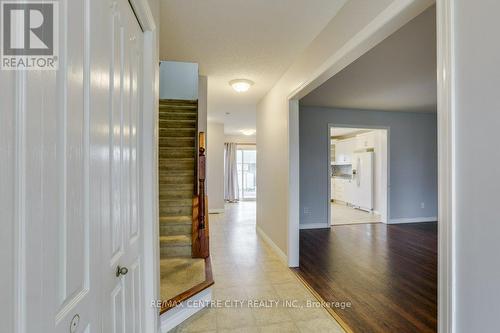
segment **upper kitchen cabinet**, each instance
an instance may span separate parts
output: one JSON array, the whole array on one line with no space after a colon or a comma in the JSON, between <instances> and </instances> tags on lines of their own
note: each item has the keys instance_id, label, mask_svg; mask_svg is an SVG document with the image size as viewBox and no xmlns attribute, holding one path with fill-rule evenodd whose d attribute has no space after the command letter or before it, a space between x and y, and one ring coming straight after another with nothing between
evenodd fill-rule
<instances>
[{"instance_id":1,"label":"upper kitchen cabinet","mask_svg":"<svg viewBox=\"0 0 500 333\"><path fill-rule=\"evenodd\" d=\"M355 140L353 139L349 139L345 140L340 140L335 142L335 164L351 164L352 162L352 153L356 144Z\"/></svg>"},{"instance_id":2,"label":"upper kitchen cabinet","mask_svg":"<svg viewBox=\"0 0 500 333\"><path fill-rule=\"evenodd\" d=\"M355 139L356 143L356 150L371 148L374 148L376 145L378 133L378 131L371 131L369 132L357 135Z\"/></svg>"}]
</instances>

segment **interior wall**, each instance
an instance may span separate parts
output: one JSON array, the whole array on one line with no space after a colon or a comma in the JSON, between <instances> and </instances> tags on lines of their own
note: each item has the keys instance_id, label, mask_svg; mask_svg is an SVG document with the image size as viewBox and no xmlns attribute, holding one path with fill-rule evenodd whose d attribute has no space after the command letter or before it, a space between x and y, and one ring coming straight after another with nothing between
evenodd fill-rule
<instances>
[{"instance_id":1,"label":"interior wall","mask_svg":"<svg viewBox=\"0 0 500 333\"><path fill-rule=\"evenodd\" d=\"M160 99L170 99L193 100L198 99L198 63L166 61L160 61Z\"/></svg>"},{"instance_id":2,"label":"interior wall","mask_svg":"<svg viewBox=\"0 0 500 333\"><path fill-rule=\"evenodd\" d=\"M225 142L230 142L246 144L255 144L256 142L256 137L254 136L247 136L243 135L239 136L235 135L225 135Z\"/></svg>"},{"instance_id":3,"label":"interior wall","mask_svg":"<svg viewBox=\"0 0 500 333\"><path fill-rule=\"evenodd\" d=\"M454 331L459 333L474 332L494 332L498 330L500 289L500 266L498 262L500 227L500 221L497 208L499 200L500 186L500 152L498 148L498 130L500 126L500 100L498 96L500 84L500 45L498 41L500 1L484 1L478 2L463 0L452 1L454 9L452 31L454 37L452 79L455 83L453 120L455 128L454 135L454 175L455 189L454 193L453 240L454 290Z\"/></svg>"},{"instance_id":4,"label":"interior wall","mask_svg":"<svg viewBox=\"0 0 500 333\"><path fill-rule=\"evenodd\" d=\"M435 113L419 113L348 110L301 106L299 114L300 166L300 223L304 225L311 224L328 223L328 187L330 183L328 168L325 157L328 151L330 142L328 136L329 124L339 124L357 127L369 126L389 128L389 147L390 189L389 198L390 204L389 223L394 223L420 219L425 220L437 220L437 125Z\"/></svg>"},{"instance_id":5,"label":"interior wall","mask_svg":"<svg viewBox=\"0 0 500 333\"><path fill-rule=\"evenodd\" d=\"M294 63L259 103L257 107L257 142L259 150L257 163L259 167L257 178L257 226L283 253L289 254L288 249L289 183L289 114L289 98L300 88L312 78L326 80L333 75L327 65L334 59L342 59L337 62L338 70L350 63L353 57L358 57L427 8L432 4L433 0L413 1L403 4L396 0L350 0L342 8L303 52L298 57ZM374 36L364 35L366 40L360 48L345 48L349 41L363 33L371 25L378 25L385 21L384 11L391 11L396 18L384 25ZM303 89L303 94L307 93L307 89ZM291 247L296 244L291 242Z\"/></svg>"},{"instance_id":6,"label":"interior wall","mask_svg":"<svg viewBox=\"0 0 500 333\"><path fill-rule=\"evenodd\" d=\"M206 76L198 76L198 82L197 80L198 85L197 89L198 107L198 132L207 132L208 100L208 80Z\"/></svg>"},{"instance_id":7,"label":"interior wall","mask_svg":"<svg viewBox=\"0 0 500 333\"><path fill-rule=\"evenodd\" d=\"M207 185L208 205L209 213L224 212L224 144L225 140L224 131L224 124L208 122L207 137Z\"/></svg>"}]
</instances>

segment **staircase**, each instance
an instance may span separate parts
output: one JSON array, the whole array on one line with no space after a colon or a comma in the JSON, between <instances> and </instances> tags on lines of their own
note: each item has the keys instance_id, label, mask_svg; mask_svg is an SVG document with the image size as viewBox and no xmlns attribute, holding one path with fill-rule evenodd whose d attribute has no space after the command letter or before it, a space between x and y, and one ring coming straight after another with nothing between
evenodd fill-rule
<instances>
[{"instance_id":1,"label":"staircase","mask_svg":"<svg viewBox=\"0 0 500 333\"><path fill-rule=\"evenodd\" d=\"M197 101L173 100L160 100L159 113L159 199L160 231L160 258L173 257L191 257L192 249L192 206L195 187L197 119Z\"/></svg>"}]
</instances>

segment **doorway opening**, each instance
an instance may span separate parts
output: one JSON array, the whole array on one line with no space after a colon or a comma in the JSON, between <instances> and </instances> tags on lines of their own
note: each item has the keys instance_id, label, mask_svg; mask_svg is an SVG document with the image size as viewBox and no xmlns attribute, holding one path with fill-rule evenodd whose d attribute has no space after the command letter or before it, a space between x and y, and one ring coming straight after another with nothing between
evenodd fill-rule
<instances>
[{"instance_id":1,"label":"doorway opening","mask_svg":"<svg viewBox=\"0 0 500 333\"><path fill-rule=\"evenodd\" d=\"M238 144L237 149L237 165L238 183L239 199L243 201L256 201L256 189L257 191L256 182L257 168L256 159L257 153L255 145L247 144Z\"/></svg>"},{"instance_id":2,"label":"doorway opening","mask_svg":"<svg viewBox=\"0 0 500 333\"><path fill-rule=\"evenodd\" d=\"M372 223L387 223L388 217L389 190L388 185L389 171L388 154L389 150L388 141L388 128L356 127L330 124L328 128L329 143L328 160L330 184L328 190L328 200L330 201L328 219L330 225L338 225Z\"/></svg>"}]
</instances>

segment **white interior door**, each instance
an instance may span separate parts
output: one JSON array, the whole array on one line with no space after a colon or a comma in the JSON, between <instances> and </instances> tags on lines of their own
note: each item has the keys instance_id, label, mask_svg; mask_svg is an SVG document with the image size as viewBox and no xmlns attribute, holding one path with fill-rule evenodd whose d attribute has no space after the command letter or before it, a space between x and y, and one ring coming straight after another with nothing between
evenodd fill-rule
<instances>
[{"instance_id":1,"label":"white interior door","mask_svg":"<svg viewBox=\"0 0 500 333\"><path fill-rule=\"evenodd\" d=\"M127 0L107 1L59 1L59 69L44 71L0 71L0 152L2 159L0 166L0 222L1 263L4 270L0 278L0 319L3 332L51 332L142 332L141 316L143 312L142 287L142 227L139 200L141 155L138 140L141 133L139 118L142 101L142 33ZM128 267L128 273L117 278L115 274L118 265Z\"/></svg>"},{"instance_id":2,"label":"white interior door","mask_svg":"<svg viewBox=\"0 0 500 333\"><path fill-rule=\"evenodd\" d=\"M122 0L109 10L110 29L106 30L109 43L106 49L111 60L111 72L108 93L110 105L108 118L104 120L104 128L110 129L102 140L107 140L106 148L109 159L104 169L103 185L103 195L108 196L109 208L102 211L101 221L104 228L102 243L104 251L103 273L104 291L102 295L103 313L103 332L142 332L142 257L142 225L140 217L139 192L141 187L138 160L139 135L141 131L139 118L141 114L142 96L141 82L142 78L142 65L143 35L139 25L127 1Z\"/></svg>"}]
</instances>

